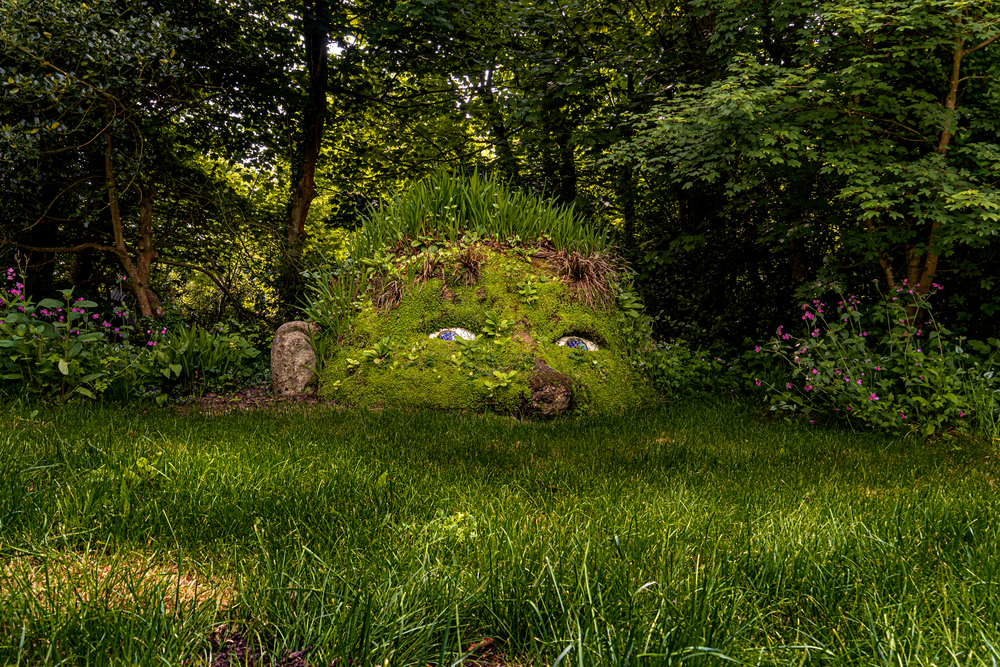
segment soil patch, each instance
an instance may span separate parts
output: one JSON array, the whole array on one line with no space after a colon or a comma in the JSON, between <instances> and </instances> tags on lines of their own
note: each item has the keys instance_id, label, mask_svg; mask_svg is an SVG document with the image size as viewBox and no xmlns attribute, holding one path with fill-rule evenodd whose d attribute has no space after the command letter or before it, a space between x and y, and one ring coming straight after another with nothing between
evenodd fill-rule
<instances>
[{"instance_id":1,"label":"soil patch","mask_svg":"<svg viewBox=\"0 0 1000 667\"><path fill-rule=\"evenodd\" d=\"M333 405L333 402L320 398L314 389L297 395L282 397L274 396L268 387L258 387L245 389L232 393L207 393L198 397L190 397L182 404L178 406L178 410L183 414L194 412L223 413L298 404L317 405Z\"/></svg>"},{"instance_id":2,"label":"soil patch","mask_svg":"<svg viewBox=\"0 0 1000 667\"><path fill-rule=\"evenodd\" d=\"M231 629L223 624L215 630L209 638L210 650L206 651L205 657L212 667L314 667L304 657L312 650L312 646L283 656L276 656L269 652L259 636L247 633L238 628Z\"/></svg>"},{"instance_id":3,"label":"soil patch","mask_svg":"<svg viewBox=\"0 0 1000 667\"><path fill-rule=\"evenodd\" d=\"M268 637L262 637L240 628L221 625L208 638L210 647L205 650L203 657L207 667L321 667L307 660L307 655L312 652L313 646L278 656L267 650ZM508 659L497 651L494 639L486 638L468 646L463 664L472 667L513 667L526 664L521 661ZM328 667L349 667L353 662L334 659Z\"/></svg>"}]
</instances>

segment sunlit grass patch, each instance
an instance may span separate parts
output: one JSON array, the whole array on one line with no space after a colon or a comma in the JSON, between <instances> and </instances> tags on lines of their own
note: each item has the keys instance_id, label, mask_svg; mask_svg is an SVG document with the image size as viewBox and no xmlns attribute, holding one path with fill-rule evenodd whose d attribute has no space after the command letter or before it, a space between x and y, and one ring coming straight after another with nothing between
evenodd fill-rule
<instances>
[{"instance_id":1,"label":"sunlit grass patch","mask_svg":"<svg viewBox=\"0 0 1000 667\"><path fill-rule=\"evenodd\" d=\"M17 664L180 664L204 656L209 638L222 623L254 635L278 656L305 650L312 665L328 665L333 658L405 665L452 664L462 658L505 664L608 664L720 663L783 664L790 662L920 664L990 664L1000 643L996 464L993 450L977 442L898 440L782 422L765 422L735 403L695 403L617 418L529 422L488 415L342 411L313 407L218 415L77 408L33 418L6 414L0 446L0 659Z\"/></svg>"},{"instance_id":2,"label":"sunlit grass patch","mask_svg":"<svg viewBox=\"0 0 1000 667\"><path fill-rule=\"evenodd\" d=\"M130 609L139 601L159 594L166 611L174 611L184 606L213 604L221 608L228 607L236 595L233 580L189 568L179 570L176 561L164 560L162 555L143 551L130 551L111 556L75 551L39 552L6 560L0 573L0 594L9 599L30 598L47 611L97 602L110 608Z\"/></svg>"}]
</instances>

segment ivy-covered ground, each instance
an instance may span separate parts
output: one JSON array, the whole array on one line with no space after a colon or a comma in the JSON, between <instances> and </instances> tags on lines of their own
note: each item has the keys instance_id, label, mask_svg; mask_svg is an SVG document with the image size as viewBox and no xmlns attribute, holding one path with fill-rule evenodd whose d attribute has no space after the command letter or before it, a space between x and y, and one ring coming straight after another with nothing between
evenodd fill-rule
<instances>
[{"instance_id":1,"label":"ivy-covered ground","mask_svg":"<svg viewBox=\"0 0 1000 667\"><path fill-rule=\"evenodd\" d=\"M761 419L740 403L687 401L632 413L538 421L451 411L346 410L327 406L287 406L223 414L76 404L52 411L7 406L0 417L0 663L28 665L235 665L241 652L288 665L379 665L670 664L988 665L1000 657L1000 537L995 519L1000 503L994 447L945 436L932 443Z\"/></svg>"}]
</instances>

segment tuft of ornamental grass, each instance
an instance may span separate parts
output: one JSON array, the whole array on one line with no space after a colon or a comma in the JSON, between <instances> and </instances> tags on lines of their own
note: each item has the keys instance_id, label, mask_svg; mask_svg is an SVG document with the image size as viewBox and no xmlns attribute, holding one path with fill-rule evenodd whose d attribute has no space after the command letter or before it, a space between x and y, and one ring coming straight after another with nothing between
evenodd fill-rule
<instances>
[{"instance_id":1,"label":"tuft of ornamental grass","mask_svg":"<svg viewBox=\"0 0 1000 667\"><path fill-rule=\"evenodd\" d=\"M548 238L557 250L580 250L586 252L599 252L608 248L608 238L605 230L588 223L574 214L573 207L557 204L528 192L510 190L496 175L482 175L477 172L467 176L459 176L444 170L439 170L372 208L362 228L353 234L348 244L348 256L355 261L376 256L378 252L403 240L433 237L440 241L459 242L463 237L492 238L502 242L515 239L528 243Z\"/></svg>"},{"instance_id":2,"label":"tuft of ornamental grass","mask_svg":"<svg viewBox=\"0 0 1000 667\"><path fill-rule=\"evenodd\" d=\"M999 502L995 449L978 442L943 439L935 444L815 428L799 422L763 422L742 404L692 402L616 418L524 422L490 415L345 411L296 407L247 413L193 415L77 405L33 417L19 406L0 414L0 662L7 664L202 664L210 659L208 637L223 623L254 635L278 658L309 648L309 663L421 665L488 664L602 665L673 664L989 664L1000 657L1000 543L996 519Z\"/></svg>"}]
</instances>

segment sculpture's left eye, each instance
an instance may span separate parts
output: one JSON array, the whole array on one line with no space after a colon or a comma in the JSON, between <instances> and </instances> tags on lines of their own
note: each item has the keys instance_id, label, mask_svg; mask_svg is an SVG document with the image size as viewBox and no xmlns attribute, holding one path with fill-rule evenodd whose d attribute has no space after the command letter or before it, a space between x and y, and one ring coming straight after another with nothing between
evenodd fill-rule
<instances>
[{"instance_id":1,"label":"sculpture's left eye","mask_svg":"<svg viewBox=\"0 0 1000 667\"><path fill-rule=\"evenodd\" d=\"M472 332L458 327L451 327L453 328L442 329L429 335L429 338L434 338L450 342L454 342L458 338L466 340L473 340L477 337Z\"/></svg>"},{"instance_id":2,"label":"sculpture's left eye","mask_svg":"<svg viewBox=\"0 0 1000 667\"><path fill-rule=\"evenodd\" d=\"M582 351L598 351L599 348L596 343L587 339L572 335L570 336L564 336L556 341L556 345L570 347Z\"/></svg>"}]
</instances>

